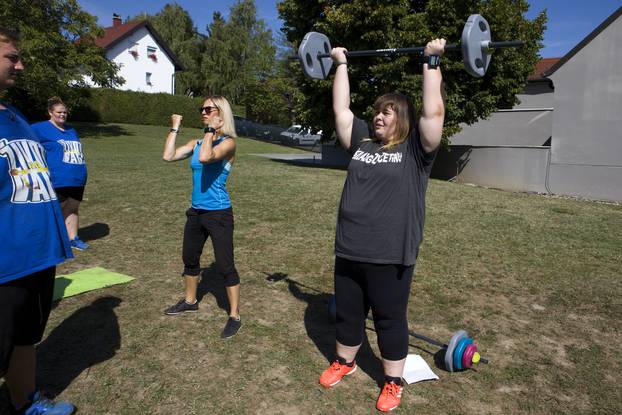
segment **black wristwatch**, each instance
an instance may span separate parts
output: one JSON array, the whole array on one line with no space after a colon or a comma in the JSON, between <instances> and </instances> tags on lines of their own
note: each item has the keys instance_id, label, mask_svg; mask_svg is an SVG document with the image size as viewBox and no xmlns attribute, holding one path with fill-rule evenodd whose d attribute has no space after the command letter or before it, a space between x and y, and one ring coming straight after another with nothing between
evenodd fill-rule
<instances>
[{"instance_id":1,"label":"black wristwatch","mask_svg":"<svg viewBox=\"0 0 622 415\"><path fill-rule=\"evenodd\" d=\"M204 131L205 134L210 133L214 133L214 134L216 133L216 129L212 127L205 127L203 131Z\"/></svg>"},{"instance_id":2,"label":"black wristwatch","mask_svg":"<svg viewBox=\"0 0 622 415\"><path fill-rule=\"evenodd\" d=\"M427 60L423 63L427 63L429 69L437 69L440 64L441 57L438 55L427 55Z\"/></svg>"}]
</instances>

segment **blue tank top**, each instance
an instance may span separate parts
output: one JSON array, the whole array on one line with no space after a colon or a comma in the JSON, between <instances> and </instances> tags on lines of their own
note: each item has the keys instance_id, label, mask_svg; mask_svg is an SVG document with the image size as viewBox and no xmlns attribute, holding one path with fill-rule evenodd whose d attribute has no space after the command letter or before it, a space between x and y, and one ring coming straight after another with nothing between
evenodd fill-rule
<instances>
[{"instance_id":1,"label":"blue tank top","mask_svg":"<svg viewBox=\"0 0 622 415\"><path fill-rule=\"evenodd\" d=\"M47 159L54 188L64 187L85 186L87 179L87 171L85 159L82 149L82 145L75 129L67 125L65 127L65 131L61 130L49 121L32 124L33 129L38 136L41 143L47 151Z\"/></svg>"},{"instance_id":2,"label":"blue tank top","mask_svg":"<svg viewBox=\"0 0 622 415\"><path fill-rule=\"evenodd\" d=\"M0 235L2 239L0 243L0 284L17 279L56 265L73 256L69 242L63 217L52 184L43 146L21 113L7 105L8 109L0 109Z\"/></svg>"},{"instance_id":3,"label":"blue tank top","mask_svg":"<svg viewBox=\"0 0 622 415\"><path fill-rule=\"evenodd\" d=\"M226 188L226 184L232 165L228 160L222 160L212 163L201 163L199 160L200 147L203 140L199 140L194 147L192 157L190 160L190 166L192 170L193 178L192 207L196 209L211 210L220 210L230 208L231 206L229 195ZM227 136L222 136L212 142L214 147L221 143Z\"/></svg>"}]
</instances>

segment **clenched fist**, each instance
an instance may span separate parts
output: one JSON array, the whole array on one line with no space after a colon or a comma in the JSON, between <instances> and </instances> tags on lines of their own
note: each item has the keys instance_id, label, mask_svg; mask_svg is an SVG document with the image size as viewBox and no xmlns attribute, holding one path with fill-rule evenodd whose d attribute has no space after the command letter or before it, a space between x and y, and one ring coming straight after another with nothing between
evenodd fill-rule
<instances>
[{"instance_id":1,"label":"clenched fist","mask_svg":"<svg viewBox=\"0 0 622 415\"><path fill-rule=\"evenodd\" d=\"M174 129L179 129L180 126L183 118L183 116L178 114L172 114L171 117L171 127Z\"/></svg>"}]
</instances>

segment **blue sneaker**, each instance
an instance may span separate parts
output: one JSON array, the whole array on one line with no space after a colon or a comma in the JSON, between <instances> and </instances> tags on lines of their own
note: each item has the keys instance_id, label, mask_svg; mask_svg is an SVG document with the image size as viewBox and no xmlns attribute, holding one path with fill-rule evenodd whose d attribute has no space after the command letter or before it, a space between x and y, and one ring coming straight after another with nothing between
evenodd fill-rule
<instances>
[{"instance_id":1,"label":"blue sneaker","mask_svg":"<svg viewBox=\"0 0 622 415\"><path fill-rule=\"evenodd\" d=\"M43 397L40 392L37 392L32 395L32 404L22 412L20 412L20 415L69 415L73 413L75 409L74 405L64 401L54 402Z\"/></svg>"},{"instance_id":2,"label":"blue sneaker","mask_svg":"<svg viewBox=\"0 0 622 415\"><path fill-rule=\"evenodd\" d=\"M88 249L90 246L90 245L79 239L77 235L73 240L70 241L71 245L71 247L81 251L84 250Z\"/></svg>"}]
</instances>

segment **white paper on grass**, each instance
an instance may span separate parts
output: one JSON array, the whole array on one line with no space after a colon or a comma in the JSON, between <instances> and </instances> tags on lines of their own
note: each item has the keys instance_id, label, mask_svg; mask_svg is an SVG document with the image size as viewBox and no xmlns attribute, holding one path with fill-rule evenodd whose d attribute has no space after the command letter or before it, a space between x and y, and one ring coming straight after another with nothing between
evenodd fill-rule
<instances>
[{"instance_id":1,"label":"white paper on grass","mask_svg":"<svg viewBox=\"0 0 622 415\"><path fill-rule=\"evenodd\" d=\"M403 379L409 384L421 381L430 380L439 380L438 376L433 372L429 366L421 356L413 354L409 354L406 359L403 375Z\"/></svg>"}]
</instances>

